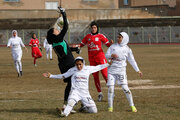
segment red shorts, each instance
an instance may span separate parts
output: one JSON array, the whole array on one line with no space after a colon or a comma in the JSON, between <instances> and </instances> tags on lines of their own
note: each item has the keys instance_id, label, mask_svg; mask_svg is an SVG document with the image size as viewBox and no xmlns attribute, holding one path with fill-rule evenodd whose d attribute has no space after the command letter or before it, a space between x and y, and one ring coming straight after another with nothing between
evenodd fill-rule
<instances>
[{"instance_id":1,"label":"red shorts","mask_svg":"<svg viewBox=\"0 0 180 120\"><path fill-rule=\"evenodd\" d=\"M32 57L33 57L37 58L42 57L41 50L40 52L39 48L32 48Z\"/></svg>"}]
</instances>

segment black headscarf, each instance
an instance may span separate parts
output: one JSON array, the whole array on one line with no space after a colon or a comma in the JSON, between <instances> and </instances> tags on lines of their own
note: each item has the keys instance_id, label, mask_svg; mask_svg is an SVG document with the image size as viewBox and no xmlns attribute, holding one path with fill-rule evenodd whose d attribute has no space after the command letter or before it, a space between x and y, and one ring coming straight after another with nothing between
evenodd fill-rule
<instances>
[{"instance_id":1,"label":"black headscarf","mask_svg":"<svg viewBox=\"0 0 180 120\"><path fill-rule=\"evenodd\" d=\"M95 33L90 32L94 35L95 35L99 33L99 28L98 24L94 21L90 24L91 29L93 25L94 27L94 24L97 28L97 32Z\"/></svg>"},{"instance_id":2,"label":"black headscarf","mask_svg":"<svg viewBox=\"0 0 180 120\"><path fill-rule=\"evenodd\" d=\"M47 33L47 40L49 44L53 44L53 40L56 36L53 34L54 28L50 28Z\"/></svg>"}]
</instances>

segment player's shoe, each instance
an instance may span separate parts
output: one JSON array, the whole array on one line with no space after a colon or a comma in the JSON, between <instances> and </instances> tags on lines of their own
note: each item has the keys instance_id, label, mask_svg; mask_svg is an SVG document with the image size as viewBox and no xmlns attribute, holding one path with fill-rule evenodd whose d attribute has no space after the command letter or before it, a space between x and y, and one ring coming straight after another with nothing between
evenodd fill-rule
<instances>
[{"instance_id":1,"label":"player's shoe","mask_svg":"<svg viewBox=\"0 0 180 120\"><path fill-rule=\"evenodd\" d=\"M132 112L137 112L137 110L135 106L131 106Z\"/></svg>"},{"instance_id":2,"label":"player's shoe","mask_svg":"<svg viewBox=\"0 0 180 120\"><path fill-rule=\"evenodd\" d=\"M37 64L34 64L35 67L37 67Z\"/></svg>"},{"instance_id":3,"label":"player's shoe","mask_svg":"<svg viewBox=\"0 0 180 120\"><path fill-rule=\"evenodd\" d=\"M20 73L21 77L23 73L22 72L21 70Z\"/></svg>"},{"instance_id":4,"label":"player's shoe","mask_svg":"<svg viewBox=\"0 0 180 120\"><path fill-rule=\"evenodd\" d=\"M56 108L56 110L57 114L61 117L65 117L65 115L62 110L63 109Z\"/></svg>"},{"instance_id":5,"label":"player's shoe","mask_svg":"<svg viewBox=\"0 0 180 120\"><path fill-rule=\"evenodd\" d=\"M113 107L109 107L108 110L109 112L113 112Z\"/></svg>"},{"instance_id":6,"label":"player's shoe","mask_svg":"<svg viewBox=\"0 0 180 120\"><path fill-rule=\"evenodd\" d=\"M98 101L101 102L104 96L102 95L104 94L99 94L98 97Z\"/></svg>"}]
</instances>

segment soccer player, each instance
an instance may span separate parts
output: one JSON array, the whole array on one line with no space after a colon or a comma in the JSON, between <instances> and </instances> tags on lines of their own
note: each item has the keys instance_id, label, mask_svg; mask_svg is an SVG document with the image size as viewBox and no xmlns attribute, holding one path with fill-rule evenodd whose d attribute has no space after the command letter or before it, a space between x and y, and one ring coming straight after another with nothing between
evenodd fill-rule
<instances>
[{"instance_id":1,"label":"soccer player","mask_svg":"<svg viewBox=\"0 0 180 120\"><path fill-rule=\"evenodd\" d=\"M22 51L21 46L25 48L27 52L28 52L28 51L24 44L23 43L21 38L17 36L19 35L18 34L16 30L13 30L12 32L12 36L8 41L7 47L11 48L11 51L14 62L15 67L18 74L18 77L22 76L22 64L21 60L22 56Z\"/></svg>"},{"instance_id":2,"label":"soccer player","mask_svg":"<svg viewBox=\"0 0 180 120\"><path fill-rule=\"evenodd\" d=\"M77 102L81 100L82 103L84 107L83 107L86 112L93 113L97 113L97 109L96 105L89 92L89 76L90 74L98 71L107 67L108 67L109 64L108 63L96 66L85 66L85 62L83 58L81 57L77 57L75 60L75 67L73 67L66 72L66 73L55 75L53 75L49 73L45 73L43 74L45 77L57 79L62 79L66 78L70 76L72 76L71 78L71 82L72 86L71 87L71 91L68 99L68 103L64 110L65 111L61 111L60 114L61 117L68 116L73 107Z\"/></svg>"},{"instance_id":3,"label":"soccer player","mask_svg":"<svg viewBox=\"0 0 180 120\"><path fill-rule=\"evenodd\" d=\"M47 40L50 45L51 43L55 52L58 57L58 65L61 72L62 73L63 73L67 72L70 68L74 67L74 55L73 57L71 49L64 39L64 37L68 29L68 24L66 15L65 10L64 8L59 8L61 15L62 13L64 24L62 30L60 31L55 27L49 29L47 33ZM69 77L64 79L64 82L68 84L67 85L65 89L64 98L64 104L63 108L65 108L67 103L68 98L71 87L71 77ZM74 111L73 111L71 112L76 112ZM78 48L77 50L79 50Z\"/></svg>"},{"instance_id":4,"label":"soccer player","mask_svg":"<svg viewBox=\"0 0 180 120\"><path fill-rule=\"evenodd\" d=\"M110 60L111 62L111 66L108 67L108 80L107 84L108 88L108 99L109 109L108 107L109 112L113 112L113 107L114 89L115 83L116 83L121 86L131 107L132 111L133 112L137 112L137 110L134 104L131 91L129 90L127 81L126 68L127 65L126 60L130 63L136 72L142 77L142 73L139 69L137 64L134 58L132 51L127 45L129 41L129 37L127 33L123 32L122 32L118 34L117 43L114 44L109 47L106 54L106 58Z\"/></svg>"},{"instance_id":5,"label":"soccer player","mask_svg":"<svg viewBox=\"0 0 180 120\"><path fill-rule=\"evenodd\" d=\"M91 34L88 34L85 36L80 44L80 47L82 47L86 45L87 43L88 49L88 55L89 61L91 66L94 66L102 64L107 63L104 53L102 49L102 43L104 43L108 48L111 44L107 38L102 34L99 33L98 28L99 30L97 23L93 22L92 22L90 26L91 26ZM96 88L99 94L98 97L98 101L102 101L103 97L102 90L101 92L101 87L99 77L99 72L95 72L97 73L93 73L94 80ZM106 82L107 82L107 68L106 68L102 70L101 71L102 75ZM113 42L112 40L111 42Z\"/></svg>"},{"instance_id":6,"label":"soccer player","mask_svg":"<svg viewBox=\"0 0 180 120\"><path fill-rule=\"evenodd\" d=\"M36 34L34 32L32 35L32 38L29 44L30 47L31 45L32 51L32 57L34 57L34 66L37 66L36 61L36 59L43 57L42 56L40 49L41 49L39 44L39 40L36 38Z\"/></svg>"},{"instance_id":7,"label":"soccer player","mask_svg":"<svg viewBox=\"0 0 180 120\"><path fill-rule=\"evenodd\" d=\"M50 60L52 60L52 45L48 43L46 37L43 44L44 49L45 47L46 52L46 56L47 60L48 60L50 56Z\"/></svg>"}]
</instances>

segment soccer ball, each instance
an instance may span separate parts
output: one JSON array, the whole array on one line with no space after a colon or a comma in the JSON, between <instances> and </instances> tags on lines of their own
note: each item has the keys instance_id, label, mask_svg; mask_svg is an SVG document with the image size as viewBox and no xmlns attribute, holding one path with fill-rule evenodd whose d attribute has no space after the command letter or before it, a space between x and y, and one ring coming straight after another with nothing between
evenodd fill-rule
<instances>
[{"instance_id":1,"label":"soccer ball","mask_svg":"<svg viewBox=\"0 0 180 120\"><path fill-rule=\"evenodd\" d=\"M64 25L63 17L59 17L57 20L57 24L60 28L61 27Z\"/></svg>"},{"instance_id":2,"label":"soccer ball","mask_svg":"<svg viewBox=\"0 0 180 120\"><path fill-rule=\"evenodd\" d=\"M59 17L57 20L57 24L61 29L63 27L64 23L63 17ZM68 24L69 24L68 18L67 20Z\"/></svg>"}]
</instances>

